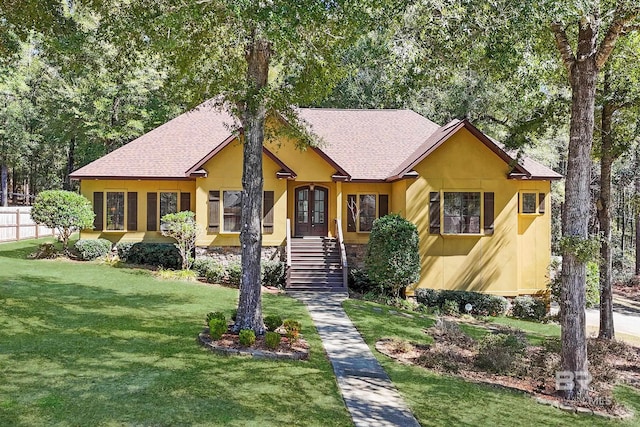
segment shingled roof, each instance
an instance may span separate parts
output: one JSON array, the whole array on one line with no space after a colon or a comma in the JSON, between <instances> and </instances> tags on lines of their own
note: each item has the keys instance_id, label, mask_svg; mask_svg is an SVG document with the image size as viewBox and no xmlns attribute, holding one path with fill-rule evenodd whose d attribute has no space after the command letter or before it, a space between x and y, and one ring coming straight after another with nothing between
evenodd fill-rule
<instances>
[{"instance_id":1,"label":"shingled roof","mask_svg":"<svg viewBox=\"0 0 640 427\"><path fill-rule=\"evenodd\" d=\"M442 127L410 110L367 110L302 108L297 111L300 118L319 139L320 143L315 149L320 154L342 174L346 174L347 179L369 181L391 181L404 178L415 165L439 146L461 127L466 127L506 162L515 165L514 171L518 177L526 179L558 179L562 177L550 169L528 158L522 159L516 164L512 155L503 150L501 146L483 134L467 121L454 121ZM235 125L234 119L228 114L212 107L210 103L204 103L195 109L179 116L118 149L72 173L71 177L75 179L95 178L100 179L189 179L196 168L214 155L235 138L231 130Z\"/></svg>"}]
</instances>

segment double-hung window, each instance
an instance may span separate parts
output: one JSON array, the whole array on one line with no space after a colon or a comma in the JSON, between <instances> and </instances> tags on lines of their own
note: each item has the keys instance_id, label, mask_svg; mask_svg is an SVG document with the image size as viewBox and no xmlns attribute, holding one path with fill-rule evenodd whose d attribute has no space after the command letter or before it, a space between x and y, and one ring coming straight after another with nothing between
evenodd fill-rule
<instances>
[{"instance_id":1,"label":"double-hung window","mask_svg":"<svg viewBox=\"0 0 640 427\"><path fill-rule=\"evenodd\" d=\"M372 230L373 222L378 218L388 214L388 194L381 194L370 193L368 194L353 194L347 195L347 232L369 232Z\"/></svg>"},{"instance_id":2,"label":"double-hung window","mask_svg":"<svg viewBox=\"0 0 640 427\"><path fill-rule=\"evenodd\" d=\"M544 193L538 193L531 191L521 191L519 195L518 211L522 214L544 214L545 210L546 202L545 204L546 194Z\"/></svg>"},{"instance_id":3,"label":"double-hung window","mask_svg":"<svg viewBox=\"0 0 640 427\"><path fill-rule=\"evenodd\" d=\"M493 234L494 226L494 192L467 191L429 192L429 226L430 234L459 235L477 235L482 234L489 235Z\"/></svg>"},{"instance_id":4,"label":"double-hung window","mask_svg":"<svg viewBox=\"0 0 640 427\"><path fill-rule=\"evenodd\" d=\"M97 231L137 231L137 192L113 191L107 191L105 192L93 192L93 208L95 215L93 228Z\"/></svg>"}]
</instances>

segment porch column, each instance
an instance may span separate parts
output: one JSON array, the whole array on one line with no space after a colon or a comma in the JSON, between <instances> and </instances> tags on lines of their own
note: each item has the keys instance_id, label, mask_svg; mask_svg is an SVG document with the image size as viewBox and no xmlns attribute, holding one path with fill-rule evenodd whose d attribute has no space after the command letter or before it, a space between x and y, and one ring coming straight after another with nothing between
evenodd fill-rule
<instances>
[{"instance_id":1,"label":"porch column","mask_svg":"<svg viewBox=\"0 0 640 427\"><path fill-rule=\"evenodd\" d=\"M342 186L342 182L337 180L336 185L336 218L341 221L342 213L342 205L343 201Z\"/></svg>"}]
</instances>

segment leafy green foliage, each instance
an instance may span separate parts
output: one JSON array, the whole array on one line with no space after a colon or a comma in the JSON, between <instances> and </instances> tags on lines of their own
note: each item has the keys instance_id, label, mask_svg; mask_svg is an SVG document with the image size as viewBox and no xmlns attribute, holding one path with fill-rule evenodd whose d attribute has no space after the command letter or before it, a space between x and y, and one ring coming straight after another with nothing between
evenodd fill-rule
<instances>
[{"instance_id":1,"label":"leafy green foliage","mask_svg":"<svg viewBox=\"0 0 640 427\"><path fill-rule=\"evenodd\" d=\"M518 318L528 320L541 321L547 314L546 302L542 299L529 296L519 296L514 299L512 307L512 316Z\"/></svg>"},{"instance_id":2,"label":"leafy green foliage","mask_svg":"<svg viewBox=\"0 0 640 427\"><path fill-rule=\"evenodd\" d=\"M181 267L181 256L177 248L172 244L139 242L135 243L123 242L116 245L119 257L124 262L132 264L158 266L165 268L176 269Z\"/></svg>"},{"instance_id":3,"label":"leafy green foliage","mask_svg":"<svg viewBox=\"0 0 640 427\"><path fill-rule=\"evenodd\" d=\"M276 261L262 261L261 265L262 281L263 286L268 286L277 287L284 290L286 278L286 265L284 262Z\"/></svg>"},{"instance_id":4,"label":"leafy green foliage","mask_svg":"<svg viewBox=\"0 0 640 427\"><path fill-rule=\"evenodd\" d=\"M161 219L161 232L163 236L167 236L175 239L177 243L174 245L179 249L182 262L182 269L189 270L193 261L191 253L195 248L196 240L198 235L199 227L195 220L195 214L190 211L181 211L181 212L166 214Z\"/></svg>"},{"instance_id":5,"label":"leafy green foliage","mask_svg":"<svg viewBox=\"0 0 640 427\"><path fill-rule=\"evenodd\" d=\"M225 276L225 272L224 267L220 263L213 259L209 258L198 258L193 262L192 267L200 276L205 278L208 283L212 283L219 284L223 282Z\"/></svg>"},{"instance_id":6,"label":"leafy green foliage","mask_svg":"<svg viewBox=\"0 0 640 427\"><path fill-rule=\"evenodd\" d=\"M454 300L445 300L442 306L442 313L445 315L453 316L457 316L460 314L460 310L458 302Z\"/></svg>"},{"instance_id":7,"label":"leafy green foliage","mask_svg":"<svg viewBox=\"0 0 640 427\"><path fill-rule=\"evenodd\" d=\"M513 367L515 363L521 360L525 352L527 343L525 337L521 334L510 333L506 334L501 333L499 334L486 334L480 341L478 347L478 352L475 362L476 366L487 371L500 374L506 374Z\"/></svg>"},{"instance_id":8,"label":"leafy green foliage","mask_svg":"<svg viewBox=\"0 0 640 427\"><path fill-rule=\"evenodd\" d=\"M599 265L595 262L592 261L587 263L586 276L586 298L585 303L587 308L593 307L599 304L600 299L599 290ZM552 281L550 281L548 286L552 299L557 302L560 300L562 281L562 276L559 272Z\"/></svg>"},{"instance_id":9,"label":"leafy green foliage","mask_svg":"<svg viewBox=\"0 0 640 427\"><path fill-rule=\"evenodd\" d=\"M93 222L95 215L93 212L90 201L84 197L76 193L60 190L48 190L40 193L36 198L33 204L31 212L31 217L34 222L45 225L58 230L65 251L68 251L68 243L70 235L75 231L92 227Z\"/></svg>"},{"instance_id":10,"label":"leafy green foliage","mask_svg":"<svg viewBox=\"0 0 640 427\"><path fill-rule=\"evenodd\" d=\"M242 277L242 267L240 263L236 262L231 262L226 266L225 270L224 283L231 286L238 287L240 286Z\"/></svg>"},{"instance_id":11,"label":"leafy green foliage","mask_svg":"<svg viewBox=\"0 0 640 427\"><path fill-rule=\"evenodd\" d=\"M226 320L224 313L223 313L219 311L214 311L216 312L211 312L207 313L205 320L208 325L211 319L216 319Z\"/></svg>"},{"instance_id":12,"label":"leafy green foliage","mask_svg":"<svg viewBox=\"0 0 640 427\"><path fill-rule=\"evenodd\" d=\"M364 294L371 292L375 294L382 294L382 289L378 285L371 281L365 269L361 269L353 268L349 270L348 281L348 286L350 290L357 293Z\"/></svg>"},{"instance_id":13,"label":"leafy green foliage","mask_svg":"<svg viewBox=\"0 0 640 427\"><path fill-rule=\"evenodd\" d=\"M78 252L81 259L87 261L96 259L102 257L106 256L110 253L112 248L112 244L109 240L100 238L98 239L81 239L76 242L74 246Z\"/></svg>"},{"instance_id":14,"label":"leafy green foliage","mask_svg":"<svg viewBox=\"0 0 640 427\"><path fill-rule=\"evenodd\" d=\"M283 319L278 315L267 315L269 316L265 316L264 321L266 328L270 331L274 331L283 324Z\"/></svg>"},{"instance_id":15,"label":"leafy green foliage","mask_svg":"<svg viewBox=\"0 0 640 427\"><path fill-rule=\"evenodd\" d=\"M396 214L391 214L375 220L370 235L365 260L367 273L371 280L379 285L393 295L398 295L403 288L419 280L420 268L417 227L409 221Z\"/></svg>"},{"instance_id":16,"label":"leafy green foliage","mask_svg":"<svg viewBox=\"0 0 640 427\"><path fill-rule=\"evenodd\" d=\"M297 340L301 331L301 322L291 319L285 319L283 322L283 326L286 332L286 336L292 343Z\"/></svg>"},{"instance_id":17,"label":"leafy green foliage","mask_svg":"<svg viewBox=\"0 0 640 427\"><path fill-rule=\"evenodd\" d=\"M279 333L271 331L267 331L265 334L265 343L266 347L273 350L278 348L279 345L281 340L281 336Z\"/></svg>"},{"instance_id":18,"label":"leafy green foliage","mask_svg":"<svg viewBox=\"0 0 640 427\"><path fill-rule=\"evenodd\" d=\"M472 307L470 314L480 315L484 316L489 315L495 316L505 314L508 304L506 298L500 296L476 292L449 290L437 290L425 288L418 288L415 292L417 302L423 304L428 307L436 307L442 311L446 300L457 302L459 312L466 312L465 306L469 303Z\"/></svg>"},{"instance_id":19,"label":"leafy green foliage","mask_svg":"<svg viewBox=\"0 0 640 427\"><path fill-rule=\"evenodd\" d=\"M252 330L248 330L244 329L239 331L239 343L243 346L247 347L252 345L255 343L256 337L255 332Z\"/></svg>"},{"instance_id":20,"label":"leafy green foliage","mask_svg":"<svg viewBox=\"0 0 640 427\"><path fill-rule=\"evenodd\" d=\"M227 321L223 318L216 318L209 319L209 331L210 335L213 340L219 340L223 334L227 332L228 326Z\"/></svg>"}]
</instances>

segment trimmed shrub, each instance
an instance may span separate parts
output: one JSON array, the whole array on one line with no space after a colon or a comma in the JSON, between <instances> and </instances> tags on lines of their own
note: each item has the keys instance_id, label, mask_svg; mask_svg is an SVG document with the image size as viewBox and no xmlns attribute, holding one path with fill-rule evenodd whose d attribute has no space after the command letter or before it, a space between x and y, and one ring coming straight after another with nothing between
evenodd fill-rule
<instances>
[{"instance_id":1,"label":"trimmed shrub","mask_svg":"<svg viewBox=\"0 0 640 427\"><path fill-rule=\"evenodd\" d=\"M263 286L268 286L277 287L281 289L285 288L286 280L286 265L284 262L276 261L263 261L261 264L261 277Z\"/></svg>"},{"instance_id":2,"label":"trimmed shrub","mask_svg":"<svg viewBox=\"0 0 640 427\"><path fill-rule=\"evenodd\" d=\"M283 326L286 332L287 337L291 342L295 342L298 338L301 331L301 323L295 320L291 319L287 319L283 321Z\"/></svg>"},{"instance_id":3,"label":"trimmed shrub","mask_svg":"<svg viewBox=\"0 0 640 427\"><path fill-rule=\"evenodd\" d=\"M271 331L267 331L265 334L265 343L266 347L273 350L274 349L278 348L279 345L281 340L281 335L278 333Z\"/></svg>"},{"instance_id":4,"label":"trimmed shrub","mask_svg":"<svg viewBox=\"0 0 640 427\"><path fill-rule=\"evenodd\" d=\"M132 264L148 265L153 266L158 266L169 269L179 269L182 265L182 260L179 250L172 244L138 242L133 244L123 243L116 245L120 259L124 262Z\"/></svg>"},{"instance_id":5,"label":"trimmed shrub","mask_svg":"<svg viewBox=\"0 0 640 427\"><path fill-rule=\"evenodd\" d=\"M418 281L420 272L420 263L418 243L419 239L417 228L414 224L397 214L390 214L375 220L369 238L365 259L365 264L369 278L374 282L380 285L384 291L393 296L399 296L402 289Z\"/></svg>"},{"instance_id":6,"label":"trimmed shrub","mask_svg":"<svg viewBox=\"0 0 640 427\"><path fill-rule=\"evenodd\" d=\"M243 329L245 330L240 330L239 335L239 343L243 346L250 346L254 344L256 339L256 336L254 331L249 329Z\"/></svg>"},{"instance_id":7,"label":"trimmed shrub","mask_svg":"<svg viewBox=\"0 0 640 427\"><path fill-rule=\"evenodd\" d=\"M195 260L192 266L192 269L197 272L199 276L205 278L206 282L210 283L214 283L218 284L223 283L225 275L224 269L222 265L214 259L208 258L200 258Z\"/></svg>"},{"instance_id":8,"label":"trimmed shrub","mask_svg":"<svg viewBox=\"0 0 640 427\"><path fill-rule=\"evenodd\" d=\"M108 240L100 238L98 239L81 239L76 242L74 246L78 253L81 259L87 261L94 260L98 258L103 257L109 254L112 247L112 243Z\"/></svg>"},{"instance_id":9,"label":"trimmed shrub","mask_svg":"<svg viewBox=\"0 0 640 427\"><path fill-rule=\"evenodd\" d=\"M445 300L442 307L442 313L445 315L453 316L457 316L460 314L459 303L453 300Z\"/></svg>"},{"instance_id":10,"label":"trimmed shrub","mask_svg":"<svg viewBox=\"0 0 640 427\"><path fill-rule=\"evenodd\" d=\"M348 286L351 291L361 294L365 294L371 292L378 294L382 293L382 288L373 282L369 277L365 269L361 269L353 268L349 270L348 279Z\"/></svg>"},{"instance_id":11,"label":"trimmed shrub","mask_svg":"<svg viewBox=\"0 0 640 427\"><path fill-rule=\"evenodd\" d=\"M179 212L166 214L161 219L161 226L160 230L162 235L172 238L176 240L175 246L179 251L181 259L181 266L183 270L189 270L193 261L192 253L195 249L196 240L200 229L195 219L195 213L187 210Z\"/></svg>"},{"instance_id":12,"label":"trimmed shrub","mask_svg":"<svg viewBox=\"0 0 640 427\"><path fill-rule=\"evenodd\" d=\"M227 332L228 327L227 323L225 319L216 318L212 318L209 322L209 329L211 338L215 340L219 340L223 334Z\"/></svg>"},{"instance_id":13,"label":"trimmed shrub","mask_svg":"<svg viewBox=\"0 0 640 427\"><path fill-rule=\"evenodd\" d=\"M209 312L206 316L206 323L209 324L210 320L214 319L218 319L222 320L226 322L226 320L225 315L221 312L217 311L215 312Z\"/></svg>"},{"instance_id":14,"label":"trimmed shrub","mask_svg":"<svg viewBox=\"0 0 640 427\"><path fill-rule=\"evenodd\" d=\"M131 247L136 243L134 242L119 242L115 245L119 259L124 262L128 262L128 258Z\"/></svg>"},{"instance_id":15,"label":"trimmed shrub","mask_svg":"<svg viewBox=\"0 0 640 427\"><path fill-rule=\"evenodd\" d=\"M483 337L479 343L478 352L475 362L476 366L487 371L499 374L505 374L509 372L516 362L522 359L526 349L526 342L523 337L515 334L506 334L501 333L497 334L489 334Z\"/></svg>"},{"instance_id":16,"label":"trimmed shrub","mask_svg":"<svg viewBox=\"0 0 640 427\"><path fill-rule=\"evenodd\" d=\"M241 263L235 262L228 265L225 270L224 283L231 286L239 287L241 283L242 273L242 268Z\"/></svg>"},{"instance_id":17,"label":"trimmed shrub","mask_svg":"<svg viewBox=\"0 0 640 427\"><path fill-rule=\"evenodd\" d=\"M451 290L439 290L420 288L415 292L417 302L426 306L436 308L444 312L444 305L445 301L454 301L457 303L459 312L466 312L465 307L469 303L472 308L470 314L486 316L487 315L497 316L505 314L508 306L508 303L505 297L476 292Z\"/></svg>"},{"instance_id":18,"label":"trimmed shrub","mask_svg":"<svg viewBox=\"0 0 640 427\"><path fill-rule=\"evenodd\" d=\"M264 322L266 327L269 331L274 331L283 324L283 320L280 316L276 315L269 315L264 318Z\"/></svg>"},{"instance_id":19,"label":"trimmed shrub","mask_svg":"<svg viewBox=\"0 0 640 427\"><path fill-rule=\"evenodd\" d=\"M512 307L512 316L518 318L528 320L541 321L546 315L546 304L544 300L530 296L519 296L514 299Z\"/></svg>"}]
</instances>

